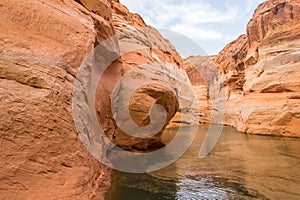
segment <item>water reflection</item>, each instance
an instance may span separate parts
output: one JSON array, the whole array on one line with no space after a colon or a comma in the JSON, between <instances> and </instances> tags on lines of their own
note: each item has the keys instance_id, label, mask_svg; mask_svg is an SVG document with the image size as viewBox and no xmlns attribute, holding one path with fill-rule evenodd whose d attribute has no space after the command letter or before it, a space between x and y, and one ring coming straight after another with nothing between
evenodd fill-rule
<instances>
[{"instance_id":1,"label":"water reflection","mask_svg":"<svg viewBox=\"0 0 300 200\"><path fill-rule=\"evenodd\" d=\"M202 159L198 158L199 150L207 129L207 126L200 126L196 137L192 145L184 155L178 160L166 168L149 174L128 174L120 172L114 172L112 188L107 195L107 200L138 199L227 199L300 199L300 176L299 172L300 168L300 139L248 135L239 133L234 129L226 126L218 143L213 151L209 156ZM164 135L164 140L168 141L173 135L174 130L168 130Z\"/></svg>"}]
</instances>

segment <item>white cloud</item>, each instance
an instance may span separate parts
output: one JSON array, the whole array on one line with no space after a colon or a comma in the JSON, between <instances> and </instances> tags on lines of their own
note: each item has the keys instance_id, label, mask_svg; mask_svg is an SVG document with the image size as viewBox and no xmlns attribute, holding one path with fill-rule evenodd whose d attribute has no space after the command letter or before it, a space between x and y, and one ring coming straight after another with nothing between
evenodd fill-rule
<instances>
[{"instance_id":1,"label":"white cloud","mask_svg":"<svg viewBox=\"0 0 300 200\"><path fill-rule=\"evenodd\" d=\"M194 40L198 42L204 39L215 40L223 39L222 38L222 34L218 32L209 30L202 30L202 29L187 25L181 24L180 25L176 25L172 27L171 26L171 30L182 34L188 36L192 36Z\"/></svg>"},{"instance_id":2,"label":"white cloud","mask_svg":"<svg viewBox=\"0 0 300 200\"><path fill-rule=\"evenodd\" d=\"M139 13L144 18L145 22L157 28L171 30L186 35L200 44L204 41L206 48L211 48L208 41L214 41L214 53L221 49L229 37L235 37L245 32L245 25L249 19L255 7L264 0L228 0L224 1L218 0L121 0L122 3L128 7L130 11ZM217 40L218 42L220 46L216 45Z\"/></svg>"},{"instance_id":3,"label":"white cloud","mask_svg":"<svg viewBox=\"0 0 300 200\"><path fill-rule=\"evenodd\" d=\"M228 20L234 19L238 12L238 10L236 6L232 7L229 7L224 10L220 10L207 3L199 1L198 3L192 4L187 3L189 2L184 1L180 4L168 5L168 11L164 14L168 15L171 14L167 12L169 12L173 13L174 12L178 18L179 18L181 23L187 24L194 25L201 23L211 23L224 22Z\"/></svg>"},{"instance_id":4,"label":"white cloud","mask_svg":"<svg viewBox=\"0 0 300 200\"><path fill-rule=\"evenodd\" d=\"M136 0L123 0L122 2L129 7L132 11L141 13L145 19L149 23L154 26L160 28L169 28L170 24L188 24L193 25L201 23L223 22L225 21L234 19L238 13L238 7L235 5L226 6L221 9L216 8L207 1L203 0L187 0L183 1L175 0Z\"/></svg>"}]
</instances>

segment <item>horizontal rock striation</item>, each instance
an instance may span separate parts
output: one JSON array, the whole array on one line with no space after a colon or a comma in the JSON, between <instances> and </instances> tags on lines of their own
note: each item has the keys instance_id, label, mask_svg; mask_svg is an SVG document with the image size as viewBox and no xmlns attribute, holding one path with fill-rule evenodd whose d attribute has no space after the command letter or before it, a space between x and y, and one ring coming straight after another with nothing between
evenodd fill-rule
<instances>
[{"instance_id":1,"label":"horizontal rock striation","mask_svg":"<svg viewBox=\"0 0 300 200\"><path fill-rule=\"evenodd\" d=\"M119 96L123 98L119 98L115 110L119 110L117 105L125 105L130 97L124 98L127 95L131 96L129 108L129 116L127 110L121 110L117 115L117 121L120 121L120 125L128 126L131 117L138 126L147 126L156 120L151 121L149 115L151 108L156 104L160 104L165 108L166 114L166 121L162 122L164 127L169 127L180 126L180 124L190 125L198 123L199 112L196 105L196 96L194 95L190 81L183 67L183 60L169 41L163 38L156 29L146 24L139 15L130 13L127 8L122 5L117 1L113 1L113 19L119 41L122 57L122 62L123 78L120 87ZM114 142L125 149L134 150L145 150L155 148L161 146L160 135L162 131L158 132L153 138L147 139L140 139L131 137L120 129ZM140 85L141 89L136 88L136 85Z\"/></svg>"},{"instance_id":2,"label":"horizontal rock striation","mask_svg":"<svg viewBox=\"0 0 300 200\"><path fill-rule=\"evenodd\" d=\"M214 91L221 89L226 100L226 114L224 119L217 120L217 122L236 127L240 131L255 134L259 134L283 136L300 136L300 105L299 96L300 84L299 80L300 70L300 45L300 18L299 16L300 2L296 0L287 1L279 0L270 0L259 5L254 14L247 27L247 34L240 37L228 45L221 51L212 65L208 65L202 61L205 58L188 58L187 61L191 62L196 66L216 68L219 73L219 77L209 90ZM221 82L224 87L218 88ZM207 92L203 91L202 96Z\"/></svg>"},{"instance_id":3,"label":"horizontal rock striation","mask_svg":"<svg viewBox=\"0 0 300 200\"><path fill-rule=\"evenodd\" d=\"M125 149L137 151L148 151L162 146L160 135L165 127L178 126L183 123L189 125L198 124L199 111L195 104L196 100L190 81L183 67L183 61L170 42L163 38L156 29L145 24L140 15L131 13L117 1L105 0L33 0L25 1L5 0L0 3L0 23L4 28L0 30L0 136L1 145L0 196L5 199L102 199L110 184L110 170L94 158L86 149L96 138L89 137L93 130L86 124L92 104L87 93L74 93L74 83L79 81L80 89L88 88L94 70L101 70L106 67L96 89L95 102L96 116L107 137ZM130 119L137 125L144 127L154 122L161 124L161 129L151 139L139 139L130 136L123 131L122 126L126 126ZM104 157L106 153L100 145L98 154ZM78 79L78 75L84 65L84 76ZM115 58L111 64L104 56ZM87 111L74 115L74 111ZM97 137L97 143L104 138ZM82 134L84 146L80 140ZM122 109L128 104L128 109ZM118 58L120 52L122 58ZM133 93L128 93L133 89Z\"/></svg>"},{"instance_id":4,"label":"horizontal rock striation","mask_svg":"<svg viewBox=\"0 0 300 200\"><path fill-rule=\"evenodd\" d=\"M21 1L5 0L0 2L0 23L2 28L0 32L0 147L1 154L0 159L1 166L0 171L0 193L1 199L102 199L110 184L109 170L89 154L78 138L72 116L72 94L73 86L78 69L89 53L93 51L95 46L115 33L112 21L111 2L104 0L80 0L76 1L66 0L38 0ZM100 95L97 110L108 119L101 119L102 126L106 127L112 115L108 108L109 104L110 87L103 87ZM114 72L107 77L113 82L121 73L116 63L110 70ZM112 45L113 49L118 49L118 45ZM85 106L86 102L82 102L80 106ZM106 131L108 135L113 133Z\"/></svg>"}]
</instances>

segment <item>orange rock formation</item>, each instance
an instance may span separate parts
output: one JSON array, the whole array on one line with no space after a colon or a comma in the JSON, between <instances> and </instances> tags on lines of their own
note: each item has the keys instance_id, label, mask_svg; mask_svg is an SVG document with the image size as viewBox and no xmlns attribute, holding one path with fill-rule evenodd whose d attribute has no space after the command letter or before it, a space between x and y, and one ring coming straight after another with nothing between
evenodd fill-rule
<instances>
[{"instance_id":1,"label":"orange rock formation","mask_svg":"<svg viewBox=\"0 0 300 200\"><path fill-rule=\"evenodd\" d=\"M220 82L225 85L222 89L225 93L227 107L225 121L220 121L216 120L216 123L222 123L235 127L240 131L255 134L261 134L283 136L300 136L300 102L299 98L300 84L299 80L300 74L300 45L300 15L300 2L296 0L287 1L281 0L270 0L259 5L254 14L247 27L247 35L242 35L236 40L226 46L219 54L215 62L206 63L200 60L204 58L191 57L186 60L203 68L218 68L220 79L214 83ZM210 90L212 91L217 89L212 86ZM206 59L215 60L211 57L206 57Z\"/></svg>"}]
</instances>

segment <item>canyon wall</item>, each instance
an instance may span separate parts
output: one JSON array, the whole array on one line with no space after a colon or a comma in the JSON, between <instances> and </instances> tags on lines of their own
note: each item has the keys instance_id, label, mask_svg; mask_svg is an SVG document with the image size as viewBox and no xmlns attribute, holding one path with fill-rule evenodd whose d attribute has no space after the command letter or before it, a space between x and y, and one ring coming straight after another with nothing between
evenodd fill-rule
<instances>
[{"instance_id":1,"label":"canyon wall","mask_svg":"<svg viewBox=\"0 0 300 200\"><path fill-rule=\"evenodd\" d=\"M139 15L131 13L117 1L105 0L38 0L23 1L5 0L0 3L0 23L4 28L0 30L0 135L1 146L0 197L6 199L102 199L110 184L110 170L93 157L79 139L78 135L85 134L84 144L92 142L94 138L89 137L93 130L86 125L86 112L79 113L75 120L73 111L84 110L89 111L91 102L86 93L72 93L75 81L88 81L93 75L92 68L101 69L107 61L109 65L98 83L95 100L96 116L107 137L117 145L127 150L147 151L164 145L160 140L161 130L151 139L139 139L127 135L120 126L128 126L131 117L138 126L146 126L152 122L162 124L162 128L178 126L182 123L190 125L198 123L199 113L190 81L183 67L183 61L170 42L163 38L156 29L145 24ZM86 68L84 79L76 77L84 64ZM162 112L166 110L165 123L159 122ZM126 109L122 110L129 98L129 116ZM142 86L133 92L131 97L131 92L137 84ZM116 58L111 64L106 57ZM100 154L106 154L100 145ZM114 96L116 104L110 104ZM100 66L94 61L101 60ZM164 107L155 107L156 103ZM151 120L149 113L154 115ZM83 88L89 85L84 83ZM103 43L109 44L107 48ZM120 52L122 58L118 58ZM76 127L74 122L79 123Z\"/></svg>"},{"instance_id":2,"label":"canyon wall","mask_svg":"<svg viewBox=\"0 0 300 200\"><path fill-rule=\"evenodd\" d=\"M197 98L198 107L199 111L199 123L204 124L211 123L212 113L212 101L210 93L210 88L213 83L214 79L218 73L215 66L215 61L218 56L192 56L184 60L184 67L188 75L192 85L194 91Z\"/></svg>"},{"instance_id":3,"label":"canyon wall","mask_svg":"<svg viewBox=\"0 0 300 200\"><path fill-rule=\"evenodd\" d=\"M181 124L193 125L198 124L199 113L196 103L196 95L194 95L190 81L183 67L183 60L169 41L162 37L160 33L154 28L146 24L139 15L130 13L127 8L122 5L117 1L113 1L113 18L118 36L122 57L122 64L123 76L118 95L122 97L117 99L119 105L126 105L126 101L130 98L129 110L130 116L126 109L112 108L115 110L122 110L116 115L117 120L121 126L130 127L130 118L132 117L135 123L141 126L146 126L152 123L163 124L164 127L175 127ZM160 139L161 130L156 136L149 139L140 139L128 136L120 128L114 142L123 149L136 150L145 150L155 148L162 146ZM163 106L167 113L165 124L160 118L163 114L159 112L151 121L148 113L155 104L159 104ZM133 132L139 132L139 128L131 130ZM140 89L136 90L139 85Z\"/></svg>"},{"instance_id":4,"label":"canyon wall","mask_svg":"<svg viewBox=\"0 0 300 200\"><path fill-rule=\"evenodd\" d=\"M219 123L237 127L238 130L249 133L285 136L300 136L300 22L300 1L270 0L260 5L248 25L247 33L225 47L218 56L198 57L190 57L184 62L171 43L162 37L156 29L147 25L139 15L131 13L116 0L38 0L21 1L11 0L3 0L0 4L0 23L2 28L0 32L0 137L1 145L0 196L5 199L102 199L110 184L110 170L92 157L80 140L73 120L72 93L78 71L84 60L88 66L94 66L93 62L85 59L89 56L96 59L97 49L105 40L110 46L104 51L113 57L122 56L109 64L97 86L95 106L98 120L107 137L124 149L136 151L146 151L157 148L163 145L160 139L161 131L149 139L140 139L127 135L122 127L131 127L131 121L140 126L145 126L163 121L162 128L203 123ZM227 108L225 116L213 114L220 112L215 106L224 100ZM88 107L88 100L83 100L76 107ZM106 40L116 34L115 40ZM135 126L129 131L138 132ZM91 71L88 71L87 78L91 76ZM164 107L154 107L158 104ZM88 134L90 129L84 129Z\"/></svg>"},{"instance_id":5,"label":"canyon wall","mask_svg":"<svg viewBox=\"0 0 300 200\"><path fill-rule=\"evenodd\" d=\"M31 0L27 1L5 0L0 3L0 64L0 149L1 153L0 158L1 167L0 174L0 199L102 199L110 184L110 171L90 155L78 138L75 128L72 115L72 92L76 74L78 69L89 53L93 51L94 46L115 33L112 21L111 2L106 0L80 0L76 1L66 0ZM105 127L112 116L109 107L110 86L106 84L106 87L102 87L98 97L101 101L97 107L98 112L107 119L102 119L101 123ZM113 83L121 74L120 63L116 62L108 71L107 76ZM112 44L112 48L118 49L118 44ZM108 130L107 135L112 134ZM80 105L84 106L85 102Z\"/></svg>"},{"instance_id":6,"label":"canyon wall","mask_svg":"<svg viewBox=\"0 0 300 200\"><path fill-rule=\"evenodd\" d=\"M255 134L261 134L283 136L300 136L300 100L299 96L300 86L300 18L300 2L296 0L287 1L279 0L270 0L259 5L254 14L247 27L247 34L240 37L225 47L219 54L216 59L213 57L204 57L212 62L209 63L201 61L202 57L190 57L185 61L201 69L216 68L219 73L219 77L212 86L208 87L210 91L214 91L219 90L223 91L226 102L226 112L225 119L215 120L219 123L236 127L240 131ZM223 86L218 89L220 82Z\"/></svg>"}]
</instances>

